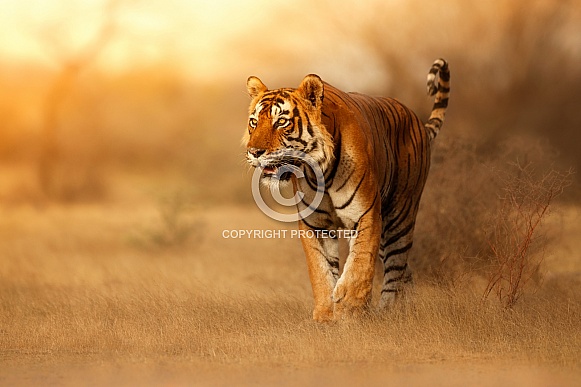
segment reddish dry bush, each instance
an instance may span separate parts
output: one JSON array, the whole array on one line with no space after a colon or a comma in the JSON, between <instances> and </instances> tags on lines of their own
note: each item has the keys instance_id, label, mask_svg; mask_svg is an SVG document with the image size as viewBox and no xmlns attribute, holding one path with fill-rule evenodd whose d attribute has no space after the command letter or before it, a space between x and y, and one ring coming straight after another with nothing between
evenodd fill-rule
<instances>
[{"instance_id":1,"label":"reddish dry bush","mask_svg":"<svg viewBox=\"0 0 581 387\"><path fill-rule=\"evenodd\" d=\"M550 207L554 200L571 182L572 171L561 172L554 170L538 174L531 164L523 165L517 162L511 165L512 168L500 171L496 175L501 184L501 192L498 198L499 204L496 211L490 214L491 219L487 229L486 237L489 248L488 259L490 266L487 276L488 282L483 295L483 300L487 299L493 291L505 308L512 308L521 296L530 280L537 276L544 254L547 239L540 231L543 222L549 213Z\"/></svg>"}]
</instances>

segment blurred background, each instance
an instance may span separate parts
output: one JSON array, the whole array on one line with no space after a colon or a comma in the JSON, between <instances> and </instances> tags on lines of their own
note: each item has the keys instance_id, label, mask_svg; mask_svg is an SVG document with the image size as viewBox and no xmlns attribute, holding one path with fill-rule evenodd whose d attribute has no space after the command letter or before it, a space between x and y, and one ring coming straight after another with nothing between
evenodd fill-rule
<instances>
[{"instance_id":1,"label":"blurred background","mask_svg":"<svg viewBox=\"0 0 581 387\"><path fill-rule=\"evenodd\" d=\"M539 159L539 146L543 148L541 163L581 168L579 111L581 107L581 5L578 1L516 0L424 2L419 0L329 1L236 1L170 0L162 2L143 0L64 0L39 2L30 0L0 1L0 198L5 204L120 200L133 189L183 192L196 201L211 204L252 204L248 172L239 141L245 128L248 102L244 82L249 75L257 75L271 88L296 87L306 73L316 73L342 90L397 97L426 120L433 102L425 96L425 77L433 60L441 56L449 61L452 75L452 92L447 121L437 143L446 150L435 155L435 165L468 146L476 162L484 162L506 151L506 143L518 143L523 157Z\"/></svg>"}]
</instances>

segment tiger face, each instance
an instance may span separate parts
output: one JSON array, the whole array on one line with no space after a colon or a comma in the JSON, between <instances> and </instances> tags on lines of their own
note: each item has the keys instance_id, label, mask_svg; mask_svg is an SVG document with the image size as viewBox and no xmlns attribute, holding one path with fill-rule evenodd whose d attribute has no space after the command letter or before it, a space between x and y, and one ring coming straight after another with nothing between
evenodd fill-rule
<instances>
[{"instance_id":1,"label":"tiger face","mask_svg":"<svg viewBox=\"0 0 581 387\"><path fill-rule=\"evenodd\" d=\"M324 84L317 75L307 75L297 89L286 88L282 89L269 90L258 77L250 77L247 82L248 92L252 99L249 111L248 127L243 139L243 144L247 147L246 158L250 165L262 168L262 182L268 184L273 179L288 181L292 174L288 168L281 169L282 165L301 167L301 155L307 155L320 165L323 172L332 161L333 155L333 141L321 121L321 110L323 102Z\"/></svg>"}]
</instances>

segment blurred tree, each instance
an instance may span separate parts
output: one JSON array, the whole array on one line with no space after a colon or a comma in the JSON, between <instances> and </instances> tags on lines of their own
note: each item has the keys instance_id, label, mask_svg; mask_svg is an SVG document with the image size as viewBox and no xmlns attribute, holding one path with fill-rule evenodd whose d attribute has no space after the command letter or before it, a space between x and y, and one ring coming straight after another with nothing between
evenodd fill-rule
<instances>
[{"instance_id":1,"label":"blurred tree","mask_svg":"<svg viewBox=\"0 0 581 387\"><path fill-rule=\"evenodd\" d=\"M581 33L580 17L581 9L578 2L566 0L556 2L520 0L507 9L507 13L502 32L503 39L499 43L494 56L498 62L495 81L488 96L487 117L495 116L489 139L494 139L514 131L542 136L561 151L567 163L574 163L581 169L581 157L576 147L580 139L577 121L577 112L581 107L581 101L577 96L581 86L581 59L565 43L570 33L577 34ZM521 12L526 8L528 12Z\"/></svg>"},{"instance_id":2,"label":"blurred tree","mask_svg":"<svg viewBox=\"0 0 581 387\"><path fill-rule=\"evenodd\" d=\"M63 105L70 93L77 79L96 59L100 53L112 39L115 33L115 13L122 0L108 0L105 4L102 20L94 35L86 45L74 53L70 53L68 49L62 46L62 37L52 31L43 34L43 40L47 48L51 50L58 64L59 70L47 93L44 103L40 147L40 155L38 161L38 176L41 190L48 198L58 198L61 193L61 187L57 186L63 182L55 177L61 155L59 147L59 135L60 113Z\"/></svg>"}]
</instances>

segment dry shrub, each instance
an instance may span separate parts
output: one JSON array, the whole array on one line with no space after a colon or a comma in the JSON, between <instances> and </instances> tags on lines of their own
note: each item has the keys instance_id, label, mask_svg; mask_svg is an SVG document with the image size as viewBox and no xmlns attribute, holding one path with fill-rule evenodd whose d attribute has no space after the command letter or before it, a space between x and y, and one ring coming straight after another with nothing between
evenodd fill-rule
<instances>
[{"instance_id":1,"label":"dry shrub","mask_svg":"<svg viewBox=\"0 0 581 387\"><path fill-rule=\"evenodd\" d=\"M179 185L181 186L165 188L164 192L158 192L156 195L156 208L158 215L151 225L141 226L133 234L131 240L136 246L146 249L167 248L183 246L187 242L194 246L201 242L203 231L203 222L199 220L199 213L194 209L197 197L192 187L187 185Z\"/></svg>"},{"instance_id":2,"label":"dry shrub","mask_svg":"<svg viewBox=\"0 0 581 387\"><path fill-rule=\"evenodd\" d=\"M488 212L494 208L491 198L494 190L490 184L489 176L474 141L460 137L451 137L446 139L438 140L432 158L432 165L416 224L414 247L412 251L411 262L417 274L417 278L446 287L460 286L469 279L467 274L479 270L483 265L480 256L484 246L482 226Z\"/></svg>"},{"instance_id":3,"label":"dry shrub","mask_svg":"<svg viewBox=\"0 0 581 387\"><path fill-rule=\"evenodd\" d=\"M552 170L538 174L530 164L524 165L517 162L495 175L500 182L501 191L498 197L499 204L496 212L492 214L487 233L487 243L490 249L488 260L491 264L487 279L488 283L482 297L485 301L494 290L503 307L512 308L521 296L530 280L539 276L539 269L543 259L546 237L541 232L541 227L549 213L551 204L571 182L571 171L563 172Z\"/></svg>"},{"instance_id":4,"label":"dry shrub","mask_svg":"<svg viewBox=\"0 0 581 387\"><path fill-rule=\"evenodd\" d=\"M478 142L467 138L454 137L438 141L433 160L433 165L417 222L415 249L412 262L420 279L449 288L471 283L482 278L501 294L506 306L513 305L522 293L524 284L534 275L543 251L547 246L548 240L544 238L539 227L543 218L548 215L548 206L563 189L571 183L571 171L560 172L552 167L551 161L555 157L551 149L537 140L510 138L495 149L477 147ZM518 251L532 253L530 249L532 241L540 255L519 255ZM506 298L507 292L505 287L497 288L501 284L513 284L510 298ZM509 260L508 256L521 257L521 261ZM521 271L520 279L515 279L516 272ZM486 285L486 293L492 290Z\"/></svg>"},{"instance_id":5,"label":"dry shrub","mask_svg":"<svg viewBox=\"0 0 581 387\"><path fill-rule=\"evenodd\" d=\"M481 225L487 208L486 197L481 190L488 187L487 177L481 161L478 157L474 142L458 137L452 137L436 142L436 148L432 158L432 166L421 204L416 225L414 245L412 252L411 262L419 278L448 287L455 286L464 279L466 273L471 272L475 265L479 266L478 256L482 248L480 241L482 237Z\"/></svg>"}]
</instances>

